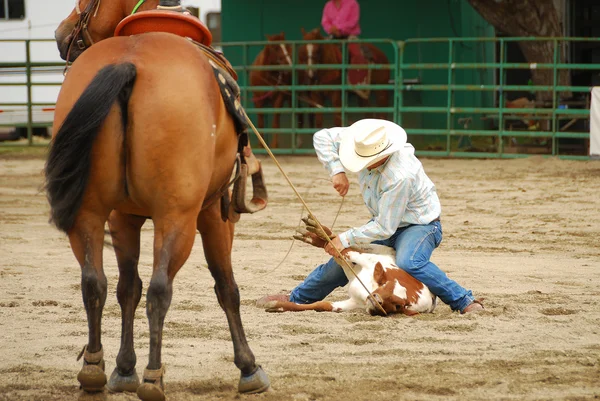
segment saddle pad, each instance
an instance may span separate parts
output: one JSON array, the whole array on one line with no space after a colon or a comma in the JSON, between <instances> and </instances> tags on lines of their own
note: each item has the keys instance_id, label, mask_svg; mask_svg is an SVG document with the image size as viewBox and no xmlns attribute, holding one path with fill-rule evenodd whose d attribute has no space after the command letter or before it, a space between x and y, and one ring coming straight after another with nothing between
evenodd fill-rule
<instances>
[{"instance_id":1,"label":"saddle pad","mask_svg":"<svg viewBox=\"0 0 600 401\"><path fill-rule=\"evenodd\" d=\"M210 46L212 39L212 35L208 28L196 17L178 12L161 10L149 10L130 15L125 18L117 25L114 36L127 36L150 32L163 32L172 33L183 37L187 37L206 46Z\"/></svg>"},{"instance_id":2,"label":"saddle pad","mask_svg":"<svg viewBox=\"0 0 600 401\"><path fill-rule=\"evenodd\" d=\"M356 43L350 43L348 47L350 55L350 65L363 65L370 64L369 53L368 48L362 46ZM353 68L348 70L347 80L350 85L367 85L371 83L371 69L355 69ZM364 99L368 99L370 95L370 89L360 89L356 88L352 90Z\"/></svg>"},{"instance_id":3,"label":"saddle pad","mask_svg":"<svg viewBox=\"0 0 600 401\"><path fill-rule=\"evenodd\" d=\"M208 60L212 68L219 86L224 103L228 112L233 118L236 131L240 137L238 151L242 154L243 149L248 143L248 135L247 133L248 125L245 112L240 102L240 89L237 83L228 72L211 59Z\"/></svg>"}]
</instances>

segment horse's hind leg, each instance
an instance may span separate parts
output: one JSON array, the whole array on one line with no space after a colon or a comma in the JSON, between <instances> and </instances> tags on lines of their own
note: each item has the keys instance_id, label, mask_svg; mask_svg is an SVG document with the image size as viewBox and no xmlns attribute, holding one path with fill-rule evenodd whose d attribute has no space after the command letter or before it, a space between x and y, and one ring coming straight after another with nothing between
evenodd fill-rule
<instances>
[{"instance_id":1,"label":"horse's hind leg","mask_svg":"<svg viewBox=\"0 0 600 401\"><path fill-rule=\"evenodd\" d=\"M333 107L336 108L341 108L342 104L342 92L340 91L334 91L333 90L331 99ZM344 126L345 122L346 121L342 121L342 116L341 112L336 112L335 117L335 126L340 127Z\"/></svg>"},{"instance_id":2,"label":"horse's hind leg","mask_svg":"<svg viewBox=\"0 0 600 401\"><path fill-rule=\"evenodd\" d=\"M88 322L88 343L80 355L84 358L83 366L77 377L83 389L89 392L102 391L106 381L106 376L104 372L105 365L101 340L101 321L103 308L105 304L107 293L107 281L102 266L103 260L102 256L104 240L104 223L107 218L81 210L73 227L68 234L73 252L81 267L81 289Z\"/></svg>"},{"instance_id":3,"label":"horse's hind leg","mask_svg":"<svg viewBox=\"0 0 600 401\"><path fill-rule=\"evenodd\" d=\"M326 96L323 95L323 92L313 91L311 97L314 106L319 107L324 107L324 100ZM323 113L316 112L318 113L312 113L314 124L310 127L319 128L323 128ZM340 126L339 124L335 126Z\"/></svg>"},{"instance_id":4,"label":"horse's hind leg","mask_svg":"<svg viewBox=\"0 0 600 401\"><path fill-rule=\"evenodd\" d=\"M164 216L153 216L154 226L154 261L152 277L147 292L147 301L146 308L150 332L150 339L149 362L144 372L144 382L137 388L137 396L144 401L157 401L164 400L164 368L161 362L161 352L164 321L172 299L172 286L175 275L186 261L191 251L195 237L197 210L181 214L171 214Z\"/></svg>"},{"instance_id":5,"label":"horse's hind leg","mask_svg":"<svg viewBox=\"0 0 600 401\"><path fill-rule=\"evenodd\" d=\"M222 221L218 207L212 207L201 213L198 219L198 228L202 236L204 250L209 269L215 281L215 291L220 305L226 314L234 347L234 362L241 372L241 376L238 388L239 393L255 393L267 390L270 386L269 379L260 366L255 364L255 358L247 342L240 315L240 299L238 287L234 279L231 263L231 248L233 233L227 222Z\"/></svg>"},{"instance_id":6,"label":"horse's hind leg","mask_svg":"<svg viewBox=\"0 0 600 401\"><path fill-rule=\"evenodd\" d=\"M377 107L388 107L389 105L389 91L387 90L377 90L379 91L375 91L376 103ZM380 112L375 115L376 118L382 119L386 119L390 114L391 113L381 112Z\"/></svg>"},{"instance_id":7,"label":"horse's hind leg","mask_svg":"<svg viewBox=\"0 0 600 401\"><path fill-rule=\"evenodd\" d=\"M142 282L138 273L138 264L140 252L140 230L147 218L125 214L114 210L109 217L109 225L119 269L119 281L117 287L117 298L121 308L122 322L121 345L116 360L116 366L109 380L107 386L111 391L118 392L126 391L135 392L139 385L139 379L135 369L136 359L133 337L135 311L140 301L142 290Z\"/></svg>"},{"instance_id":8,"label":"horse's hind leg","mask_svg":"<svg viewBox=\"0 0 600 401\"><path fill-rule=\"evenodd\" d=\"M270 145L271 148L279 148L279 139L280 117L280 113L274 113L273 116L272 127L274 131ZM285 98L283 93L277 93L274 95L273 108L278 109L282 107L284 103Z\"/></svg>"}]
</instances>

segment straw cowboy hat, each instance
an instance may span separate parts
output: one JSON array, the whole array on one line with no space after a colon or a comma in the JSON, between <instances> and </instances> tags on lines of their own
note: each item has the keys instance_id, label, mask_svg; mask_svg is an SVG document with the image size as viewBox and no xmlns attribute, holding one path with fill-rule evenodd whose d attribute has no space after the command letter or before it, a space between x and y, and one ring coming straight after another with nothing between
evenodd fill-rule
<instances>
[{"instance_id":1,"label":"straw cowboy hat","mask_svg":"<svg viewBox=\"0 0 600 401\"><path fill-rule=\"evenodd\" d=\"M342 132L342 139L340 144L339 155L344 168L352 172L357 172L372 164L377 162L402 148L407 143L407 136L405 130L397 124L386 120L376 119L364 119L356 122Z\"/></svg>"}]
</instances>

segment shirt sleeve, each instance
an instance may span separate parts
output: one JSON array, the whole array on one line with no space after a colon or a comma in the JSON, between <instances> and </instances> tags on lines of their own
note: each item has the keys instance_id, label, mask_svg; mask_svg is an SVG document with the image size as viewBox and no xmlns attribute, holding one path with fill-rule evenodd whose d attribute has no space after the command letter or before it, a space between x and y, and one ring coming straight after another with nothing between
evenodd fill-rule
<instances>
[{"instance_id":1,"label":"shirt sleeve","mask_svg":"<svg viewBox=\"0 0 600 401\"><path fill-rule=\"evenodd\" d=\"M332 128L330 129L323 129L315 133L313 137L313 145L319 160L327 170L331 176L341 173L345 171L339 157L339 150L341 138L340 136L341 128Z\"/></svg>"},{"instance_id":2,"label":"shirt sleeve","mask_svg":"<svg viewBox=\"0 0 600 401\"><path fill-rule=\"evenodd\" d=\"M324 30L329 34L331 34L332 22L330 14L331 14L329 8L328 10L329 4L329 2L327 2L323 10L322 18L321 23Z\"/></svg>"},{"instance_id":3,"label":"shirt sleeve","mask_svg":"<svg viewBox=\"0 0 600 401\"><path fill-rule=\"evenodd\" d=\"M336 19L336 26L341 33L345 35L350 34L359 23L360 15L360 6L356 1L352 1L343 11Z\"/></svg>"},{"instance_id":4,"label":"shirt sleeve","mask_svg":"<svg viewBox=\"0 0 600 401\"><path fill-rule=\"evenodd\" d=\"M378 215L361 227L353 228L341 234L340 239L344 247L360 245L362 243L369 243L376 240L386 239L392 236L399 226L410 196L411 181L408 179L401 179L393 181L390 186L383 191L378 202Z\"/></svg>"}]
</instances>

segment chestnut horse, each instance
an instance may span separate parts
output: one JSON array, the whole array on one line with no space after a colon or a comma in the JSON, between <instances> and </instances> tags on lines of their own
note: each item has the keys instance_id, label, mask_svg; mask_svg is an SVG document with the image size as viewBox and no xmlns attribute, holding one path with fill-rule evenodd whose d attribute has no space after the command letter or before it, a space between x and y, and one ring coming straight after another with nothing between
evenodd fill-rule
<instances>
[{"instance_id":1,"label":"chestnut horse","mask_svg":"<svg viewBox=\"0 0 600 401\"><path fill-rule=\"evenodd\" d=\"M341 85L342 73L340 69L314 69L309 67L316 64L341 64L341 60L342 56L340 47L333 43L318 43L324 39L318 28L306 33L303 27L301 30L304 41L315 41L301 46L298 48L298 59L299 63L308 66L308 68L299 70L298 75L298 81L299 85ZM340 108L342 103L341 90L329 90L325 91L317 90L300 91L300 96L310 99L308 103L316 107L325 106L325 99L329 97L332 107ZM318 128L323 128L323 113L314 113L314 126ZM335 118L335 126L342 126L341 113L336 113Z\"/></svg>"},{"instance_id":2,"label":"chestnut horse","mask_svg":"<svg viewBox=\"0 0 600 401\"><path fill-rule=\"evenodd\" d=\"M303 39L314 43L301 46L299 50L299 63L310 65L323 64L342 64L342 52L340 46L334 43L320 43L324 38L319 27L307 32L302 28ZM341 69L309 69L298 75L304 84L319 85L340 85L342 77ZM332 106L337 108L341 107L341 90L327 90L325 91L312 91L311 96L316 103L322 105L328 97ZM388 58L379 48L369 43L360 43L361 46L369 56L370 62L377 64L389 64ZM386 69L372 69L371 74L370 84L388 84L390 79L390 71ZM389 90L373 90L376 107L389 107ZM358 96L359 107L368 107L369 99ZM315 120L317 128L322 128L322 113L316 113ZM341 122L341 115L337 112L335 125L340 126L346 122ZM382 113L377 113L374 118L386 118Z\"/></svg>"},{"instance_id":3,"label":"chestnut horse","mask_svg":"<svg viewBox=\"0 0 600 401\"><path fill-rule=\"evenodd\" d=\"M279 43L267 44L258 54L252 64L252 66L286 66L291 67L293 62L291 56L291 49L290 45ZM292 84L291 75L291 68L279 70L251 70L249 76L249 82L250 86L288 86ZM289 90L280 91L276 89L271 91L257 90L252 91L252 98L255 108L262 108L270 105L274 108L282 108L286 102L289 102L291 108L291 98ZM282 32L275 35L267 35L268 41L281 41L285 40L285 34ZM280 113L273 113L272 128L276 129L280 129ZM264 128L265 126L263 113L257 112L257 128ZM278 147L278 134L274 133L269 145L274 148Z\"/></svg>"},{"instance_id":4,"label":"chestnut horse","mask_svg":"<svg viewBox=\"0 0 600 401\"><path fill-rule=\"evenodd\" d=\"M74 61L63 83L56 105L52 142L45 168L47 194L51 209L51 221L68 236L74 254L81 267L81 288L88 321L88 341L81 355L85 359L77 378L85 391L102 391L106 382L101 334L102 313L107 294L107 279L103 270L104 226L108 221L119 269L117 297L122 313L121 345L108 386L112 391L136 391L142 400L161 400L165 399L163 381L164 367L161 356L163 325L172 298L174 277L190 255L197 229L200 233L209 270L214 278L217 298L227 317L234 347L234 363L242 371L238 389L242 392L261 392L269 387L268 377L256 362L245 336L240 316L240 296L232 271L231 258L233 223L222 219L219 198L225 193L235 164L238 141L233 119L227 112L212 68L205 54L187 39L168 33L148 33L127 37L103 38L111 35L120 20L131 12L138 0L124 0L99 4L99 0L82 0L77 4L82 13L74 11L57 28L56 39L62 56ZM139 386L133 338L134 315L142 293L142 282L138 273L141 227L149 217L154 225L154 256L152 277L147 290L146 311L149 323L149 360ZM88 49L83 52L71 44L82 41ZM143 6L156 7L155 1Z\"/></svg>"}]
</instances>

